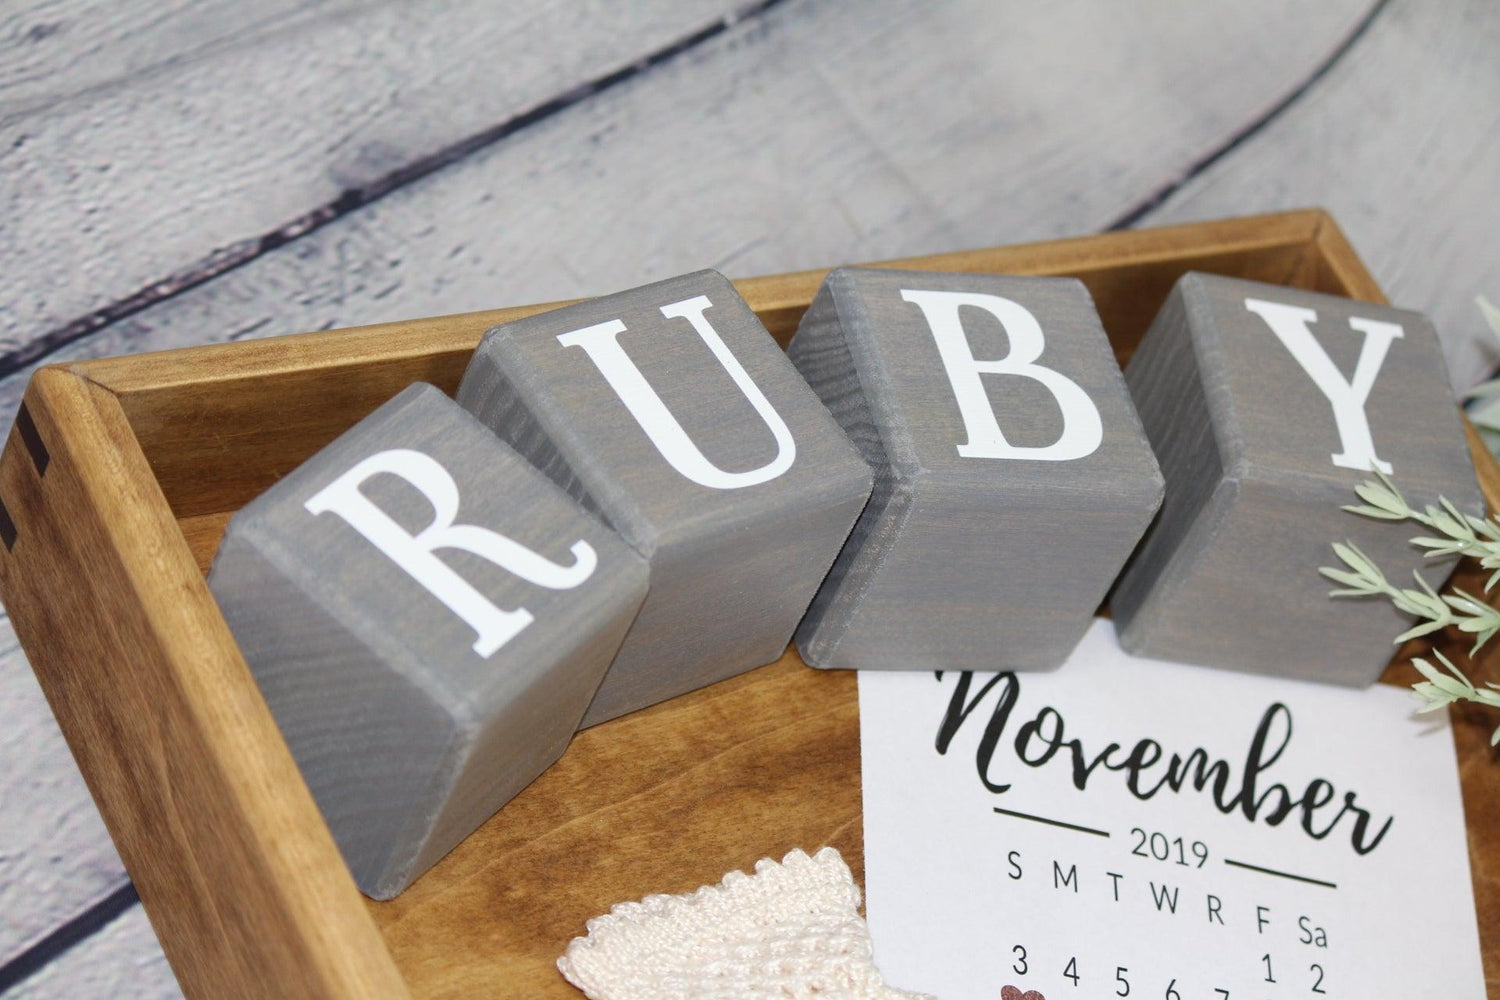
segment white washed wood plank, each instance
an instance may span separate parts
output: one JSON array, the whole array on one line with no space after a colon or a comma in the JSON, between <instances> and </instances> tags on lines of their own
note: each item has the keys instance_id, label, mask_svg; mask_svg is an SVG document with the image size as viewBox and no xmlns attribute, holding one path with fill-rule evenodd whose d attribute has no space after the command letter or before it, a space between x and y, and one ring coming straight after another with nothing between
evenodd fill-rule
<instances>
[{"instance_id":1,"label":"white washed wood plank","mask_svg":"<svg viewBox=\"0 0 1500 1000\"><path fill-rule=\"evenodd\" d=\"M712 264L741 274L1080 233L1100 227L1180 173L1297 85L1364 13L1365 0L1298 9L1293 3L1170 5L1154 18L1120 6L1076 2L1007 10L980 0L929 5L920 11L894 0L848 5L826 2L792 3L226 275L110 327L55 357L59 360L543 300L610 290ZM25 377L0 383L0 420L9 420ZM19 796L18 809L46 817L54 806ZM79 852L108 847L80 842Z\"/></svg>"},{"instance_id":2,"label":"white washed wood plank","mask_svg":"<svg viewBox=\"0 0 1500 1000\"><path fill-rule=\"evenodd\" d=\"M246 44L253 36L299 26L306 20L353 8L365 0L258 0L254 4L235 0L28 0L7 4L0 14L0 122L41 113L103 86L119 86L135 76L158 71L175 62L203 57L231 44Z\"/></svg>"},{"instance_id":3,"label":"white washed wood plank","mask_svg":"<svg viewBox=\"0 0 1500 1000\"><path fill-rule=\"evenodd\" d=\"M0 616L0 719L6 720L0 728L0 817L0 963L126 881L121 864L81 776L19 646L8 616Z\"/></svg>"},{"instance_id":4,"label":"white washed wood plank","mask_svg":"<svg viewBox=\"0 0 1500 1000\"><path fill-rule=\"evenodd\" d=\"M1074 2L1012 9L979 0L914 6L893 0L851 6L825 1L788 3L684 56L540 123L200 287L132 316L52 356L63 360L458 311L607 291L709 265L740 274L1074 234L1098 229L1181 173L1296 86L1359 20L1369 0L1248 5L1229 0L1167 7L1154 19L1135 7ZM0 385L0 417L9 417L8 391Z\"/></svg>"},{"instance_id":5,"label":"white washed wood plank","mask_svg":"<svg viewBox=\"0 0 1500 1000\"><path fill-rule=\"evenodd\" d=\"M1500 7L1491 0L1393 0L1350 53L1283 115L1181 189L1137 224L1156 225L1244 212L1319 205L1330 209L1394 304L1428 313L1443 337L1454 385L1468 389L1500 362L1500 349L1473 300L1480 293L1500 301Z\"/></svg>"},{"instance_id":6,"label":"white washed wood plank","mask_svg":"<svg viewBox=\"0 0 1500 1000\"><path fill-rule=\"evenodd\" d=\"M176 188L191 202L198 192L276 188L286 181L264 164L292 173L310 169L314 188L285 211L303 211L335 191L324 167L348 155L339 145L390 142L392 164L414 157L640 56L736 9L730 0L658 0L642 5L571 3L525 14L463 1L428 5L422 18L353 4L195 5L149 0L116 5L67 0L0 14L0 164L0 328L17 300L49 284L68 289L48 267L73 275L92 266L122 273L153 254L176 253L150 211L136 211L123 245L110 246L106 232L87 234L91 251L79 243L78 219L26 178L60 170L65 193L105 207L120 197L108 175L75 169L91 143L101 143L102 163L121 164L109 147L137 133L134 150L148 159L132 168L152 175L152 143L205 144L212 150L141 182ZM17 765L0 776L0 964L125 879L120 863L6 620L0 623L0 719L0 761ZM171 122L170 90L201 88L208 81L219 85L203 106L206 120L250 96L257 105L221 143L191 135L202 121ZM302 116L288 127L303 137L263 151L262 160L237 144L272 143L266 131L277 115ZM186 229L197 229L205 206L167 205ZM23 135L33 148L24 164L12 144ZM221 163L239 159L237 180L222 177ZM35 152L48 138L61 145L49 157ZM278 224L284 215L253 219L255 226ZM395 137L406 133L412 148L399 150ZM26 227L56 230L56 242ZM339 58L311 57L328 46ZM39 238L47 249L20 245ZM316 135L336 125L343 133Z\"/></svg>"},{"instance_id":7,"label":"white washed wood plank","mask_svg":"<svg viewBox=\"0 0 1500 1000\"><path fill-rule=\"evenodd\" d=\"M562 3L496 5L485 0L434 0L424 4L344 5L288 14L283 23L258 24L255 4L224 4L217 12L171 11L152 45L184 45L183 53L111 81L143 55L125 52L97 77L84 62L78 70L79 94L0 124L0 340L0 354L165 279L199 270L212 259L238 256L261 239L351 191L379 182L412 164L715 23L744 0L572 0Z\"/></svg>"},{"instance_id":8,"label":"white washed wood plank","mask_svg":"<svg viewBox=\"0 0 1500 1000\"><path fill-rule=\"evenodd\" d=\"M94 935L80 942L47 966L3 994L4 1000L140 1000L180 1000L182 993L153 933L144 911L139 905L132 907Z\"/></svg>"}]
</instances>

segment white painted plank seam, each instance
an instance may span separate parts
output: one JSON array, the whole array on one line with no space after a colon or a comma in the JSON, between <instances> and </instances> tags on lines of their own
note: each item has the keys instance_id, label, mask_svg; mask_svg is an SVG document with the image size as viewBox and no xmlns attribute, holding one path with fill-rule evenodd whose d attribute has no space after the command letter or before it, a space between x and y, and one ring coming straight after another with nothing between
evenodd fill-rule
<instances>
[{"instance_id":1,"label":"white painted plank seam","mask_svg":"<svg viewBox=\"0 0 1500 1000\"><path fill-rule=\"evenodd\" d=\"M134 293L41 334L0 355L0 379L100 329L244 265L404 187L464 159L519 132L682 55L722 33L766 13L787 0L756 0L736 8L721 18L634 61L545 100L486 129L406 163L374 181L343 190L339 196L257 238L241 240L177 272L146 285Z\"/></svg>"},{"instance_id":2,"label":"white painted plank seam","mask_svg":"<svg viewBox=\"0 0 1500 1000\"><path fill-rule=\"evenodd\" d=\"M1378 0L1366 15L1330 53L1327 59L1284 97L1227 139L1225 143L1189 166L1185 171L1112 221L1103 231L1112 232L1131 228L1164 203L1198 176L1226 158L1284 115L1313 90L1340 63L1353 51L1388 7L1391 0Z\"/></svg>"}]
</instances>

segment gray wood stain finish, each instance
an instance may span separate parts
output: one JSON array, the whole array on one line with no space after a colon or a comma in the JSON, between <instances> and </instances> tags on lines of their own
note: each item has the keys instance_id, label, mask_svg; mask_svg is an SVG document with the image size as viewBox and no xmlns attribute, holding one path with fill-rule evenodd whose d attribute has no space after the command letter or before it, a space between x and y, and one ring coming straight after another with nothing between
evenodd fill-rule
<instances>
[{"instance_id":1,"label":"gray wood stain finish","mask_svg":"<svg viewBox=\"0 0 1500 1000\"><path fill-rule=\"evenodd\" d=\"M1139 655L1355 686L1374 683L1392 656L1391 638L1411 624L1383 599L1332 600L1318 567L1337 564L1329 540L1349 538L1400 586L1418 569L1435 586L1452 570L1452 560L1430 561L1408 543L1413 527L1354 517L1339 508L1355 501L1354 487L1372 476L1356 423L1341 429L1329 398L1265 317L1287 306L1317 314L1304 326L1316 344L1305 356L1324 354L1346 387L1361 382L1356 372L1380 362L1363 407L1376 460L1388 465L1412 505L1434 504L1442 493L1468 514L1483 514L1483 503L1449 388L1441 349L1430 323L1419 314L1274 286L1208 275L1181 278L1127 368L1126 377L1168 482L1162 512L1110 601L1125 647ZM1400 326L1379 360L1380 332L1370 330L1369 321Z\"/></svg>"},{"instance_id":2,"label":"gray wood stain finish","mask_svg":"<svg viewBox=\"0 0 1500 1000\"><path fill-rule=\"evenodd\" d=\"M1369 0L1122 9L1065 3L1021 9L964 0L934 5L790 3L672 61L411 185L207 283L88 336L52 355L54 361L574 296L722 261L740 275L1094 231L1129 213L1141 225L1317 204L1330 206L1389 294L1432 315L1450 346L1488 343L1470 298L1494 287L1492 178L1500 153L1494 62L1500 19L1489 0L1432 4L1392 0L1328 74L1313 75L1372 6ZM7 269L23 292L48 295L56 309L7 333L21 347L103 303L200 265L213 248L284 227L319 204L283 197L324 184L392 185L362 150L383 144L397 170L572 85L556 73L521 91L481 61L454 60L448 29L461 21L464 44L551 52L574 68L641 60L656 42L580 10L562 48L555 21L537 21L521 35L505 18L463 19L461 6L428 9L410 37L310 25L330 4L279 4L308 14L263 32L263 7L133 0L105 8L47 0L0 14L4 108L61 135L76 120L78 141L37 143L20 117L11 133L79 190L109 194L59 209L11 184L27 231ZM120 885L125 875L34 679L0 619L0 701L9 724L1 734L0 959L7 960ZM128 945L111 924L16 989L25 997L178 996L138 907ZM238 232L161 224L164 197L186 207L231 200L257 214ZM164 155L217 140L232 156L166 175L130 152L142 134ZM106 122L189 91L220 104L197 115L163 115L149 130L119 130ZM422 114L413 90L504 98L462 120ZM70 247L99 226L129 237L129 260L92 248L86 277ZM0 418L9 419L30 368L0 380ZM204 115L251 139L203 132ZM378 77L347 76L353 50ZM1132 210L1167 189L1175 193L1143 216ZM226 60L219 42L255 49ZM107 261L146 270L102 274ZM349 172L351 157L378 169Z\"/></svg>"},{"instance_id":3,"label":"gray wood stain finish","mask_svg":"<svg viewBox=\"0 0 1500 1000\"><path fill-rule=\"evenodd\" d=\"M362 891L390 899L562 755L647 590L647 565L640 557L441 392L420 382L401 393L234 515L214 562L208 582ZM357 466L396 455L408 465L356 476L352 487L408 538L459 526L418 545L439 561L491 606L461 617L452 582L423 576L352 514L356 505L332 499L331 485ZM443 479L457 488L457 510L441 510Z\"/></svg>"},{"instance_id":4,"label":"gray wood stain finish","mask_svg":"<svg viewBox=\"0 0 1500 1000\"><path fill-rule=\"evenodd\" d=\"M464 375L457 400L634 545L651 563L651 591L583 723L596 724L779 658L870 493L871 471L730 283L716 272L704 270L497 327L486 335ZM616 345L626 356L615 369L599 362L584 342L600 352ZM641 419L654 397L665 407L665 426ZM611 385L608 369L616 382L637 371L648 388ZM687 438L669 444L674 424ZM619 324L619 333L607 333L599 324ZM728 352L725 361L716 356L713 341Z\"/></svg>"},{"instance_id":5,"label":"gray wood stain finish","mask_svg":"<svg viewBox=\"0 0 1500 1000\"><path fill-rule=\"evenodd\" d=\"M839 268L829 276L791 343L790 356L878 473L875 493L796 636L803 658L814 666L883 669L1051 669L1070 653L1161 501L1162 480L1088 292L1077 280ZM1020 356L1074 386L1051 389L1029 368L977 376L984 390L964 413L930 317L918 302L934 291L994 297L1025 309L1039 327L1042 343L1025 347L1023 314L1003 319L974 304L957 309L961 348L981 363ZM1091 408L1101 436L1071 459L1052 451L1090 419ZM1003 440L979 444L990 412ZM1062 406L1056 393L1086 393L1081 405Z\"/></svg>"}]
</instances>

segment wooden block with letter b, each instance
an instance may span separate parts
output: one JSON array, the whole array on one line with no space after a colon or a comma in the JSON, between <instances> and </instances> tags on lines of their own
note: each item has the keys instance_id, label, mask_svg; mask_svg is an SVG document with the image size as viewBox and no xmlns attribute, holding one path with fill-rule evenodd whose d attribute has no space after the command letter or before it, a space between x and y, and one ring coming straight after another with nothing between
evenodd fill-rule
<instances>
[{"instance_id":1,"label":"wooden block with letter b","mask_svg":"<svg viewBox=\"0 0 1500 1000\"><path fill-rule=\"evenodd\" d=\"M505 324L487 334L464 375L457 400L651 559L651 590L583 724L596 724L779 658L869 494L872 472L731 284L716 272L702 271Z\"/></svg>"},{"instance_id":2,"label":"wooden block with letter b","mask_svg":"<svg viewBox=\"0 0 1500 1000\"><path fill-rule=\"evenodd\" d=\"M213 564L209 585L362 891L386 899L402 890L562 754L645 594L648 571L644 560L435 387L418 383L395 397L234 515Z\"/></svg>"},{"instance_id":3,"label":"wooden block with letter b","mask_svg":"<svg viewBox=\"0 0 1500 1000\"><path fill-rule=\"evenodd\" d=\"M843 268L829 274L792 342L789 355L877 471L875 493L796 635L803 658L814 666L892 669L1049 669L1060 665L1074 646L1159 505L1163 483L1088 292L1077 280Z\"/></svg>"},{"instance_id":4,"label":"wooden block with letter b","mask_svg":"<svg viewBox=\"0 0 1500 1000\"><path fill-rule=\"evenodd\" d=\"M1420 508L1444 495L1467 514L1483 514L1482 501L1436 336L1428 320L1416 313L1277 286L1190 273L1179 280L1127 368L1126 377L1167 480L1167 494L1161 515L1110 600L1126 649L1147 656L1355 686L1374 683L1392 656L1392 639L1412 623L1382 599L1334 600L1317 568L1334 563L1329 542L1350 539L1398 586L1410 586L1413 570L1436 586L1452 568L1452 560L1427 560L1408 542L1421 528L1352 516L1339 507L1356 502L1354 488L1380 469Z\"/></svg>"}]
</instances>

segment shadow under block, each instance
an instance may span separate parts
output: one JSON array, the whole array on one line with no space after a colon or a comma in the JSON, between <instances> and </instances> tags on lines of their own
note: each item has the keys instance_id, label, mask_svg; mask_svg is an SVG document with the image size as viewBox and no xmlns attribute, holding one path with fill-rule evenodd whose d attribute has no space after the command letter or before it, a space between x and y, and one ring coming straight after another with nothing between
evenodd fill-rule
<instances>
[{"instance_id":1,"label":"shadow under block","mask_svg":"<svg viewBox=\"0 0 1500 1000\"><path fill-rule=\"evenodd\" d=\"M398 893L561 756L647 590L646 562L440 391L419 383L396 396L233 516L211 569L210 587L361 890L381 900Z\"/></svg>"},{"instance_id":2,"label":"shadow under block","mask_svg":"<svg viewBox=\"0 0 1500 1000\"><path fill-rule=\"evenodd\" d=\"M487 333L465 373L456 399L651 561L651 590L583 721L590 726L778 659L870 493L871 471L732 285L716 272L702 271L501 325Z\"/></svg>"},{"instance_id":3,"label":"shadow under block","mask_svg":"<svg viewBox=\"0 0 1500 1000\"><path fill-rule=\"evenodd\" d=\"M788 348L790 356L877 473L874 494L797 632L798 649L808 663L819 667L894 669L1049 669L1060 665L1074 647L1160 504L1164 484L1089 294L1079 280L841 268L829 274Z\"/></svg>"},{"instance_id":4,"label":"shadow under block","mask_svg":"<svg viewBox=\"0 0 1500 1000\"><path fill-rule=\"evenodd\" d=\"M1414 570L1435 586L1448 576L1453 560L1426 560L1408 539L1428 532L1419 525L1378 521L1344 512L1375 461L1418 510L1446 495L1464 513L1482 515L1483 503L1435 333L1420 314L1336 297L1224 277L1188 273L1178 282L1128 366L1125 375L1168 482L1163 511L1110 598L1123 645L1134 654L1353 686L1375 683L1392 656L1392 639L1413 623L1384 599L1333 599L1318 567L1339 564L1329 543L1350 539L1398 586L1410 586Z\"/></svg>"}]
</instances>

